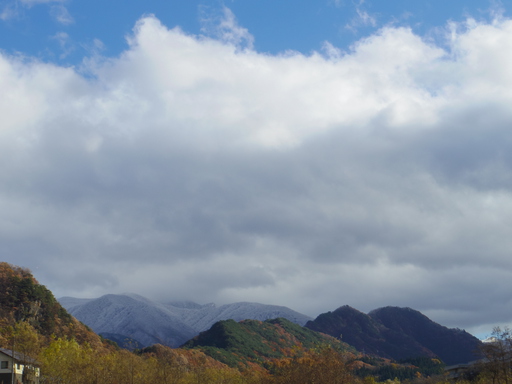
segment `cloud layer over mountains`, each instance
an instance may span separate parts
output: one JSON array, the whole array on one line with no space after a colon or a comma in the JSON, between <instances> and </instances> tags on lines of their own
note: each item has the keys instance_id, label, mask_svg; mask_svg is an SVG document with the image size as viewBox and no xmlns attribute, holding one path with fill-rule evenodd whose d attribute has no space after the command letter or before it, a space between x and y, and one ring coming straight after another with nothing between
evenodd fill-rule
<instances>
[{"instance_id":1,"label":"cloud layer over mountains","mask_svg":"<svg viewBox=\"0 0 512 384\"><path fill-rule=\"evenodd\" d=\"M252 50L252 37L228 11L213 38L189 35L178 28L169 29L151 15L138 21L129 40L129 49L116 59L95 56L85 59L82 68L65 68L24 57L0 54L0 161L0 259L31 268L37 278L58 296L95 297L105 293L134 292L159 300L171 298L210 302L254 301L287 306L312 316L347 303L362 310L391 305L415 307L443 325L463 327L473 331L511 322L512 250L512 20L499 18L488 24L474 22L447 25L441 44L413 34L409 29L389 26L358 42L350 52L342 52L326 42L324 52L306 55L288 51L276 56Z\"/></svg>"}]
</instances>

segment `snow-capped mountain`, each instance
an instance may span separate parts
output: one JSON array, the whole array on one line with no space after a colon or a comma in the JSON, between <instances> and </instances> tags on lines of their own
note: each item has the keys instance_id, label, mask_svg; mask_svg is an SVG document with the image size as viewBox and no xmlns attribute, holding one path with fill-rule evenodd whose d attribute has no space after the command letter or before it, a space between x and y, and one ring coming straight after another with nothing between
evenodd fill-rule
<instances>
[{"instance_id":1,"label":"snow-capped mountain","mask_svg":"<svg viewBox=\"0 0 512 384\"><path fill-rule=\"evenodd\" d=\"M262 321L275 318L282 317L287 319L302 326L310 319L308 316L301 314L286 307L247 302L241 302L224 305L218 307L213 304L208 304L191 309L180 307L179 303L172 302L165 305L168 309L180 317L181 320L199 332L207 330L218 321L231 319L238 321L249 319L258 320Z\"/></svg>"},{"instance_id":2,"label":"snow-capped mountain","mask_svg":"<svg viewBox=\"0 0 512 384\"><path fill-rule=\"evenodd\" d=\"M264 320L282 317L302 326L312 318L285 307L244 302L223 305L218 307L214 304L201 305L193 302L185 301L181 302L159 303L135 294L129 294L119 295L109 294L96 299L81 299L65 297L59 299L62 306L72 315L98 333L106 336L110 334L135 340L143 346L147 346L158 343L173 347L177 347L201 332L207 330L217 321L231 319L238 321L246 319Z\"/></svg>"},{"instance_id":3,"label":"snow-capped mountain","mask_svg":"<svg viewBox=\"0 0 512 384\"><path fill-rule=\"evenodd\" d=\"M135 340L144 346L158 343L171 346L179 346L197 334L195 330L182 321L165 306L136 295L106 295L96 299L78 301L73 298L64 298L60 300L61 304L71 314L99 334L114 334Z\"/></svg>"}]
</instances>

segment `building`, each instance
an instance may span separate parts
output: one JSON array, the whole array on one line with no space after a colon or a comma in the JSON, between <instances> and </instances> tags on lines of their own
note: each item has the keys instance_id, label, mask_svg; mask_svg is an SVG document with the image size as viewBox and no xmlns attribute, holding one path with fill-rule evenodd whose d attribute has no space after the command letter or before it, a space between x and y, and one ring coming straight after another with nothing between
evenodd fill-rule
<instances>
[{"instance_id":1,"label":"building","mask_svg":"<svg viewBox=\"0 0 512 384\"><path fill-rule=\"evenodd\" d=\"M40 370L36 361L20 353L14 352L12 350L0 348L0 384L39 384Z\"/></svg>"}]
</instances>

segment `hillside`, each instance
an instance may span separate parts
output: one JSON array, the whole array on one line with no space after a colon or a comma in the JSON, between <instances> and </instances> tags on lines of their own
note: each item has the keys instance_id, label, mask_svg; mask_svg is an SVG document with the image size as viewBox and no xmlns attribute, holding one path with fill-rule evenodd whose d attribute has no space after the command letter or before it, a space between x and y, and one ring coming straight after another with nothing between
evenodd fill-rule
<instances>
[{"instance_id":1,"label":"hillside","mask_svg":"<svg viewBox=\"0 0 512 384\"><path fill-rule=\"evenodd\" d=\"M220 321L214 324L209 330L202 333L186 343L181 347L187 349L198 349L210 356L234 368L247 368L248 366L261 365L269 360L292 356L299 351L317 347L321 345L332 345L345 350L353 350L351 347L329 336L314 332L282 318L264 321L250 320L238 322L231 320Z\"/></svg>"},{"instance_id":2,"label":"hillside","mask_svg":"<svg viewBox=\"0 0 512 384\"><path fill-rule=\"evenodd\" d=\"M315 320L307 322L306 327L341 339L364 353L397 360L419 356L438 357L448 365L467 362L476 359L475 352L481 343L478 339L466 332L458 329L450 329L434 322L419 312L409 308L387 307L378 309L366 314L348 306L343 306L332 312L321 314Z\"/></svg>"},{"instance_id":3,"label":"hillside","mask_svg":"<svg viewBox=\"0 0 512 384\"><path fill-rule=\"evenodd\" d=\"M229 304L218 307L213 304L202 305L191 302L181 302L159 303L135 294L116 295L110 294L96 299L80 299L65 297L59 300L72 315L101 335L117 342L126 339L132 340L132 344L144 346L149 346L157 343L173 347L177 347L201 332L207 330L215 323L221 320L231 319L238 321L247 319L264 320L282 317L303 326L310 318L286 307L244 302Z\"/></svg>"},{"instance_id":4,"label":"hillside","mask_svg":"<svg viewBox=\"0 0 512 384\"><path fill-rule=\"evenodd\" d=\"M369 315L388 329L397 333L407 335L425 348L431 351L449 365L474 360L476 357L475 352L481 344L479 340L465 331L460 329L451 329L438 324L433 321L418 311L409 308L387 307L383 307L370 312Z\"/></svg>"},{"instance_id":5,"label":"hillside","mask_svg":"<svg viewBox=\"0 0 512 384\"><path fill-rule=\"evenodd\" d=\"M80 305L68 309L70 313L97 333L108 337L116 334L115 342L126 338L133 339L136 344L146 347L155 344L159 344L177 347L196 335L196 331L171 313L162 305L136 295L113 295L109 294L94 300L84 302Z\"/></svg>"},{"instance_id":6,"label":"hillside","mask_svg":"<svg viewBox=\"0 0 512 384\"><path fill-rule=\"evenodd\" d=\"M0 341L1 346L10 347L10 333L21 324L27 324L31 327L42 337L48 340L52 337L72 338L81 343L87 343L93 346L101 347L103 343L99 336L94 333L70 315L59 303L48 289L37 281L28 269L15 266L4 262L0 262L0 326L2 330Z\"/></svg>"}]
</instances>

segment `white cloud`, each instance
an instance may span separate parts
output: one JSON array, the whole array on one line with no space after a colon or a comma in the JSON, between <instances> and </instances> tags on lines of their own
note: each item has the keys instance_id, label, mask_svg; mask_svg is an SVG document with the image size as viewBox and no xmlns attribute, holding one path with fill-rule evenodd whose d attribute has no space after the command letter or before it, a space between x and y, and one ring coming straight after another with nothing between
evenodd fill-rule
<instances>
[{"instance_id":1,"label":"white cloud","mask_svg":"<svg viewBox=\"0 0 512 384\"><path fill-rule=\"evenodd\" d=\"M6 21L12 19L19 17L23 8L31 8L36 5L47 4L50 6L50 14L58 23L65 25L69 25L74 23L74 20L67 9L63 4L67 2L67 0L14 0L6 5L0 15L0 20Z\"/></svg>"},{"instance_id":2,"label":"white cloud","mask_svg":"<svg viewBox=\"0 0 512 384\"><path fill-rule=\"evenodd\" d=\"M179 29L167 29L153 16L138 21L127 50L119 58L92 59L87 80L73 69L0 55L0 112L3 122L0 132L0 186L0 254L4 260L32 268L40 280L59 295L89 295L131 291L157 298L170 294L200 301L250 300L288 305L311 316L347 303L365 311L381 305L405 305L428 311L445 325L471 327L490 322L480 315L487 312L498 321L512 321L503 303L511 289L512 262L509 257L512 210L510 138L512 89L512 22L507 19L486 24L474 22L453 30L449 51L426 42L406 28L385 27L341 55L334 46L326 44L327 55L294 53L274 56L240 48L241 40L219 34L217 39L188 35Z\"/></svg>"},{"instance_id":3,"label":"white cloud","mask_svg":"<svg viewBox=\"0 0 512 384\"><path fill-rule=\"evenodd\" d=\"M56 5L53 5L50 12L52 16L57 21L61 24L65 25L69 25L74 23L74 19L70 14L66 7L60 4Z\"/></svg>"},{"instance_id":4,"label":"white cloud","mask_svg":"<svg viewBox=\"0 0 512 384\"><path fill-rule=\"evenodd\" d=\"M369 26L376 27L377 23L375 17L370 15L367 11L362 10L359 8L357 9L356 9L360 24L365 26Z\"/></svg>"},{"instance_id":5,"label":"white cloud","mask_svg":"<svg viewBox=\"0 0 512 384\"><path fill-rule=\"evenodd\" d=\"M0 14L0 20L5 21L9 20L17 16L17 12L16 7L15 8L12 4L8 4L10 5L5 6L1 13Z\"/></svg>"},{"instance_id":6,"label":"white cloud","mask_svg":"<svg viewBox=\"0 0 512 384\"><path fill-rule=\"evenodd\" d=\"M207 35L218 39L224 42L238 47L244 49L253 49L254 39L247 29L240 26L237 21L235 16L229 8L225 7L222 8L222 12L220 15L208 7L203 6L201 20L202 26L201 31Z\"/></svg>"},{"instance_id":7,"label":"white cloud","mask_svg":"<svg viewBox=\"0 0 512 384\"><path fill-rule=\"evenodd\" d=\"M505 19L504 14L505 16L505 9L501 0L490 0L489 2L490 4L488 12L491 20L495 23L499 23L504 21Z\"/></svg>"},{"instance_id":8,"label":"white cloud","mask_svg":"<svg viewBox=\"0 0 512 384\"><path fill-rule=\"evenodd\" d=\"M61 60L62 59L68 56L74 49L73 44L70 37L67 33L63 32L60 32L51 37L51 38L56 41L59 45L62 52L60 55Z\"/></svg>"},{"instance_id":9,"label":"white cloud","mask_svg":"<svg viewBox=\"0 0 512 384\"><path fill-rule=\"evenodd\" d=\"M342 57L343 53L340 49L334 46L333 46L330 42L326 41L323 44L322 49L325 54L330 58L328 59L338 59Z\"/></svg>"},{"instance_id":10,"label":"white cloud","mask_svg":"<svg viewBox=\"0 0 512 384\"><path fill-rule=\"evenodd\" d=\"M364 4L364 0L360 0L355 6L356 16L350 20L350 22L345 25L345 28L350 30L355 31L361 27L366 27L370 26L375 28L377 25L377 21L375 16L370 14L367 10L365 10L363 6Z\"/></svg>"}]
</instances>

